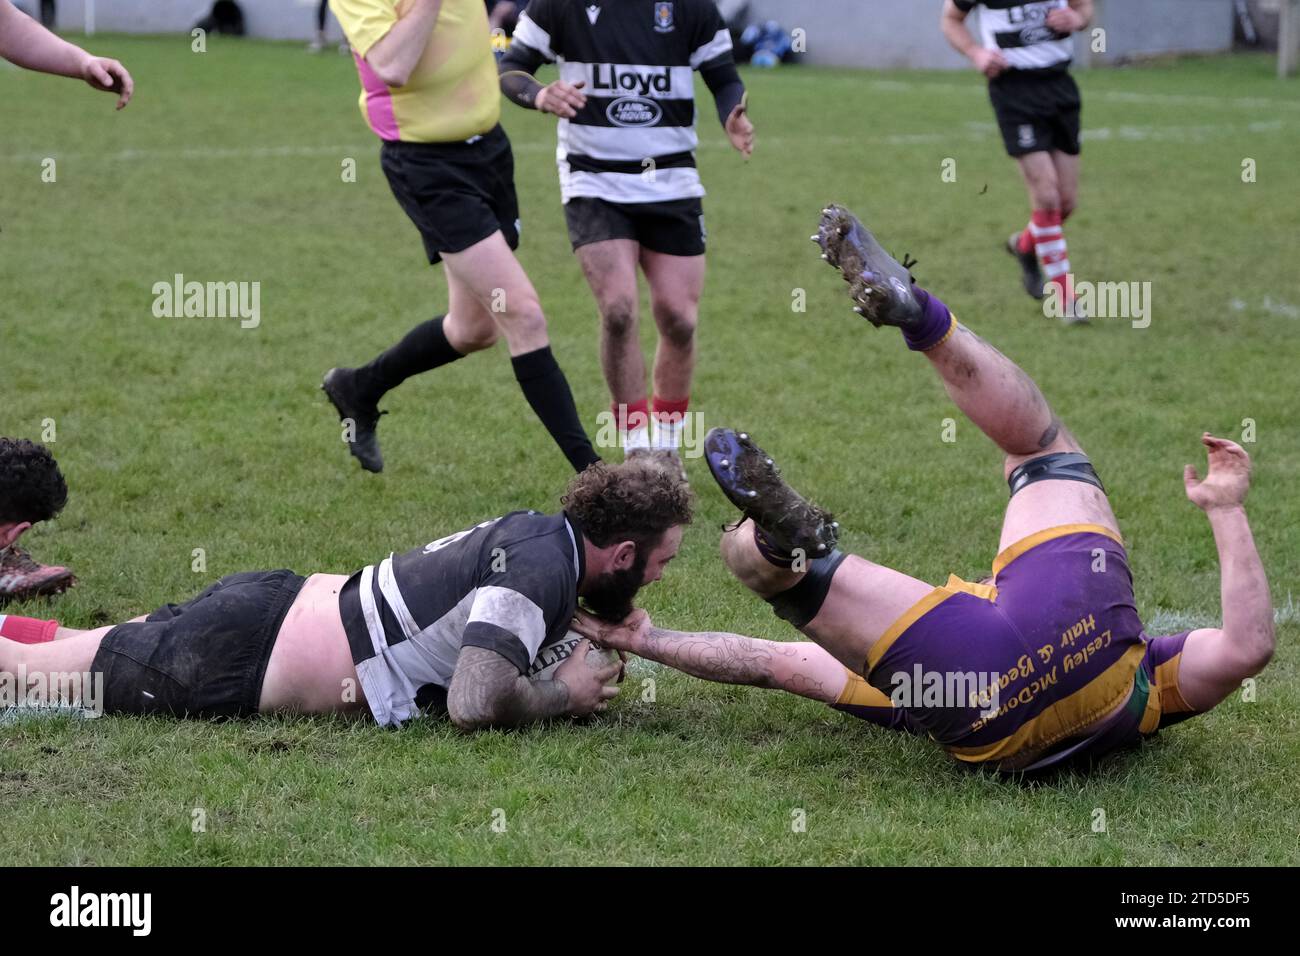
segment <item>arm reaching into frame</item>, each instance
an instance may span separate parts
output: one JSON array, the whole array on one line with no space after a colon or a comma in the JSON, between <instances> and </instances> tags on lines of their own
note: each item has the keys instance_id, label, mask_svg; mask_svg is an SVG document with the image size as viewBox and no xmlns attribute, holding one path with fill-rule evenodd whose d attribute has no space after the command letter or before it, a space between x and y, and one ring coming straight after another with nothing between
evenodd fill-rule
<instances>
[{"instance_id":1,"label":"arm reaching into frame","mask_svg":"<svg viewBox=\"0 0 1300 956\"><path fill-rule=\"evenodd\" d=\"M781 690L828 704L837 703L847 681L847 672L843 665L819 646L811 642L777 642L720 632L678 632L654 627L647 613L638 610L622 623L610 624L581 612L572 625L575 630L599 644L661 663L695 677L709 681Z\"/></svg>"},{"instance_id":2,"label":"arm reaching into frame","mask_svg":"<svg viewBox=\"0 0 1300 956\"><path fill-rule=\"evenodd\" d=\"M1213 531L1221 568L1222 628L1194 630L1186 639L1179 672L1179 682L1184 700L1198 711L1209 710L1240 687L1243 680L1259 673L1270 662L1275 646L1274 616L1266 574L1254 543L1244 505L1249 486L1251 462L1246 452L1236 443L1204 434L1201 439L1208 452L1208 474L1201 480L1190 463L1183 472L1187 498L1204 511Z\"/></svg>"},{"instance_id":3,"label":"arm reaching into frame","mask_svg":"<svg viewBox=\"0 0 1300 956\"><path fill-rule=\"evenodd\" d=\"M116 109L120 110L126 106L133 94L133 80L123 65L114 59L97 57L62 39L14 7L10 0L0 0L0 57L26 69L83 80L94 89L118 94Z\"/></svg>"}]
</instances>

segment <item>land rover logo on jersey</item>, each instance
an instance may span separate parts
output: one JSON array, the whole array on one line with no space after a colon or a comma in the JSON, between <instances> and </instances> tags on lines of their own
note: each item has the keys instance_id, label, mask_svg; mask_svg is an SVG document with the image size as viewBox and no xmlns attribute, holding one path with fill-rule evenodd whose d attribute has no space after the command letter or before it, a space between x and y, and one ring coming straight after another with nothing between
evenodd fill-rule
<instances>
[{"instance_id":1,"label":"land rover logo on jersey","mask_svg":"<svg viewBox=\"0 0 1300 956\"><path fill-rule=\"evenodd\" d=\"M612 124L619 127L644 127L656 125L662 117L662 109L656 101L645 97L635 96L624 96L611 103L607 110L607 117Z\"/></svg>"},{"instance_id":2,"label":"land rover logo on jersey","mask_svg":"<svg viewBox=\"0 0 1300 956\"><path fill-rule=\"evenodd\" d=\"M1020 34L1020 41L1022 46L1029 46L1061 39L1065 36L1057 33L1050 27L1044 24L1024 28Z\"/></svg>"},{"instance_id":3,"label":"land rover logo on jersey","mask_svg":"<svg viewBox=\"0 0 1300 956\"><path fill-rule=\"evenodd\" d=\"M654 6L655 30L661 33L672 32L675 28L673 2L656 2Z\"/></svg>"}]
</instances>

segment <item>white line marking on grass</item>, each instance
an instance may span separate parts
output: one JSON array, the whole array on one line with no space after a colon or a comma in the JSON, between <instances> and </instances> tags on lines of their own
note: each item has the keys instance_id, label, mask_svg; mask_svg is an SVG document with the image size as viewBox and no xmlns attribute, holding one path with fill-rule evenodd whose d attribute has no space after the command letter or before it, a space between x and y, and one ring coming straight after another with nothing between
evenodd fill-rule
<instances>
[{"instance_id":1,"label":"white line marking on grass","mask_svg":"<svg viewBox=\"0 0 1300 956\"><path fill-rule=\"evenodd\" d=\"M1292 319L1300 319L1300 307L1284 301L1276 301L1266 295L1258 307L1263 311L1272 315L1277 315ZM1250 304L1241 299L1235 298L1229 301L1229 308L1235 312L1245 312L1250 308Z\"/></svg>"},{"instance_id":2,"label":"white line marking on grass","mask_svg":"<svg viewBox=\"0 0 1300 956\"><path fill-rule=\"evenodd\" d=\"M1300 101L1289 99L1276 99L1264 97L1232 97L1198 94L1152 93L1115 90L1087 90L1085 94L1086 99L1120 103L1178 105L1205 107L1219 107L1232 110L1249 109L1300 109ZM984 84L963 84L939 82L920 82L901 80L871 80L866 85L873 92L887 93L934 92L975 94L982 99L987 98L987 90Z\"/></svg>"},{"instance_id":3,"label":"white line marking on grass","mask_svg":"<svg viewBox=\"0 0 1300 956\"><path fill-rule=\"evenodd\" d=\"M49 151L44 153L19 153L0 156L0 160L11 162L39 162L50 157L63 160L77 158L93 158L114 162L184 159L252 159L290 157L348 156L377 151L375 142L363 145L306 146L242 147L197 147L182 149L128 149L110 153Z\"/></svg>"},{"instance_id":4,"label":"white line marking on grass","mask_svg":"<svg viewBox=\"0 0 1300 956\"><path fill-rule=\"evenodd\" d=\"M179 160L274 159L284 158L367 155L375 150L375 143L320 146L194 147L179 149L128 149L110 153L53 151L0 154L0 162L19 163L38 163L47 158L62 160L90 158L110 162L142 162ZM1271 133L1289 131L1282 119L1237 125L1149 126L1092 127L1083 129L1083 141L1160 142L1202 142L1207 140L1236 138L1245 133ZM988 141L997 137L997 128L991 123L970 121L957 128L942 130L855 136L841 134L816 138L818 146L853 146L865 144L904 146ZM527 142L513 145L516 153L553 154L555 146L550 142ZM808 147L808 140L788 140L781 137L765 137L762 142L769 148ZM730 151L732 147L724 141L708 141L700 144L700 149L711 151Z\"/></svg>"}]
</instances>

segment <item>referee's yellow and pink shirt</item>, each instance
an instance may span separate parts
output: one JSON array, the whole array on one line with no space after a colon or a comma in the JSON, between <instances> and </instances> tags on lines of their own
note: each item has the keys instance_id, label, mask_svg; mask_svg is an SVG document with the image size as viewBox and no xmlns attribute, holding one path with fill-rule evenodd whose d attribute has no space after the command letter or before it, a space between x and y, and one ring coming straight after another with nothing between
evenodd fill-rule
<instances>
[{"instance_id":1,"label":"referee's yellow and pink shirt","mask_svg":"<svg viewBox=\"0 0 1300 956\"><path fill-rule=\"evenodd\" d=\"M500 119L500 96L495 59L491 51L486 6L483 0L443 0L428 44L405 86L388 87L364 59L372 47L388 33L416 0L328 0L351 46L362 84L360 108L370 128L383 140L415 142L459 142L492 130Z\"/></svg>"}]
</instances>

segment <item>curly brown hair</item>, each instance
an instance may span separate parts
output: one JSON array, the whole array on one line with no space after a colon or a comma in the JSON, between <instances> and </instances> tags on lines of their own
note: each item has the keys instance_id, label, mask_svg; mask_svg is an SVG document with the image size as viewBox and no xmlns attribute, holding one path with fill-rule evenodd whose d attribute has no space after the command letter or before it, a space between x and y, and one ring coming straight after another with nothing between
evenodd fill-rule
<instances>
[{"instance_id":1,"label":"curly brown hair","mask_svg":"<svg viewBox=\"0 0 1300 956\"><path fill-rule=\"evenodd\" d=\"M67 487L59 468L52 455L45 447L27 440L0 438L0 523L38 522L52 518L62 510L67 500Z\"/></svg>"},{"instance_id":2,"label":"curly brown hair","mask_svg":"<svg viewBox=\"0 0 1300 956\"><path fill-rule=\"evenodd\" d=\"M634 458L618 464L597 462L573 478L561 499L564 510L578 520L585 535L598 547L606 547L619 541L632 540L641 549L655 547L669 528L691 523L693 503L689 487L674 470L656 461Z\"/></svg>"}]
</instances>

